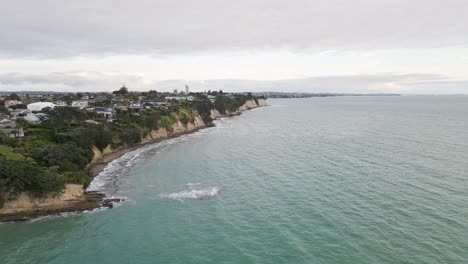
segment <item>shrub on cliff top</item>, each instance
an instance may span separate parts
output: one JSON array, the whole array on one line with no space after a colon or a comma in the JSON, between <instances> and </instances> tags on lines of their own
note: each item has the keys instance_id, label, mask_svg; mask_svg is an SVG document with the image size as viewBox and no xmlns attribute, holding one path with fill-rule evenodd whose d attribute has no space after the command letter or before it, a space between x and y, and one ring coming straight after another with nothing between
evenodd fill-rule
<instances>
[{"instance_id":1,"label":"shrub on cliff top","mask_svg":"<svg viewBox=\"0 0 468 264\"><path fill-rule=\"evenodd\" d=\"M22 192L27 192L35 196L41 196L47 194L60 192L64 187L64 179L62 175L45 170L36 164L8 159L0 155L0 196L5 197L7 193L9 198L13 198Z\"/></svg>"},{"instance_id":2,"label":"shrub on cliff top","mask_svg":"<svg viewBox=\"0 0 468 264\"><path fill-rule=\"evenodd\" d=\"M41 165L45 167L59 166L61 171L77 171L83 169L92 159L94 155L93 151L89 148L82 148L78 146L72 142L68 142L64 144L50 145L44 148L34 149L32 155L35 160Z\"/></svg>"},{"instance_id":3,"label":"shrub on cliff top","mask_svg":"<svg viewBox=\"0 0 468 264\"><path fill-rule=\"evenodd\" d=\"M69 183L79 184L83 185L84 188L87 188L91 182L91 177L84 172L82 171L77 171L75 172L65 172L64 174L66 182Z\"/></svg>"}]
</instances>

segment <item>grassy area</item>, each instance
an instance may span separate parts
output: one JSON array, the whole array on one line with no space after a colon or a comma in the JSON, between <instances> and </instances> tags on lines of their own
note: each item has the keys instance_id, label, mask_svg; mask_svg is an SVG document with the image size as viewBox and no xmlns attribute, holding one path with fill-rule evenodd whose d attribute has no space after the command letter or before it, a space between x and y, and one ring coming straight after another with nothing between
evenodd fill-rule
<instances>
[{"instance_id":1,"label":"grassy area","mask_svg":"<svg viewBox=\"0 0 468 264\"><path fill-rule=\"evenodd\" d=\"M52 130L43 128L28 128L26 133L28 137L42 140L47 142L48 143L53 143L54 141L54 134Z\"/></svg>"},{"instance_id":2,"label":"grassy area","mask_svg":"<svg viewBox=\"0 0 468 264\"><path fill-rule=\"evenodd\" d=\"M8 159L15 160L19 161L24 159L24 157L22 155L12 152L10 147L5 146L1 145L0 146L0 155L2 155L8 158Z\"/></svg>"}]
</instances>

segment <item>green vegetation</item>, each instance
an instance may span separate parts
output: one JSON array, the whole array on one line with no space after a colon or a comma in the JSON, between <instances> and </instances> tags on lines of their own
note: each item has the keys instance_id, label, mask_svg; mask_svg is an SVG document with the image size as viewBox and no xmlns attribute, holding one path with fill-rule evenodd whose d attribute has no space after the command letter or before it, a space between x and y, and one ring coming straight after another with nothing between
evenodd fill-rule
<instances>
[{"instance_id":1,"label":"green vegetation","mask_svg":"<svg viewBox=\"0 0 468 264\"><path fill-rule=\"evenodd\" d=\"M18 161L23 160L24 160L24 156L23 156L20 154L15 153L9 148L11 147L0 145L0 156L3 156L9 159Z\"/></svg>"},{"instance_id":2,"label":"green vegetation","mask_svg":"<svg viewBox=\"0 0 468 264\"><path fill-rule=\"evenodd\" d=\"M13 160L0 155L0 209L5 201L6 200L15 198L20 193L26 191L34 196L42 196L46 194L51 194L62 192L64 185L64 179L63 175L46 170L32 162L25 162L18 160Z\"/></svg>"}]
</instances>

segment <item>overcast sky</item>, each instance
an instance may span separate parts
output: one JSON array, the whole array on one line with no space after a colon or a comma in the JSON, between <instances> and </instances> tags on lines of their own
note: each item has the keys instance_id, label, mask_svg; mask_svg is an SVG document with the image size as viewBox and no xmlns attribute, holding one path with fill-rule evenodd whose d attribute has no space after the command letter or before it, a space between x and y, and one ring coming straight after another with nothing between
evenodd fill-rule
<instances>
[{"instance_id":1,"label":"overcast sky","mask_svg":"<svg viewBox=\"0 0 468 264\"><path fill-rule=\"evenodd\" d=\"M362 93L428 93L432 94L461 93L468 94L468 0L239 0L233 1L211 0L86 0L74 1L52 0L0 0L0 91L28 90L111 91L117 89L124 83L132 90L162 90L183 89L186 82L193 90L258 91L337 92Z\"/></svg>"}]
</instances>

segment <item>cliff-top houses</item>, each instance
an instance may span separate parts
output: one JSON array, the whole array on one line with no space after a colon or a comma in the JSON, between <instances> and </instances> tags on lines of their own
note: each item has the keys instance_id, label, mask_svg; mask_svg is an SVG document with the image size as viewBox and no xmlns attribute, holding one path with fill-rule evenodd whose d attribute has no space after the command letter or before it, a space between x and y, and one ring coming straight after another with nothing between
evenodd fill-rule
<instances>
[{"instance_id":1,"label":"cliff-top houses","mask_svg":"<svg viewBox=\"0 0 468 264\"><path fill-rule=\"evenodd\" d=\"M0 114L0 132L10 137L20 137L24 136L24 130L18 131L15 124L17 118L21 118L33 123L40 123L47 119L47 113L46 109L53 109L56 107L64 107L69 106L78 108L89 114L91 119L107 122L113 122L114 118L119 111L131 111L137 115L139 111L151 108L164 108L170 111L176 111L180 104L189 101L204 100L208 99L213 104L216 99L215 93L189 93L188 86L184 91L178 92L175 89L174 93L150 91L149 92L133 93L129 92L127 87L123 86L120 90L112 93L79 93L75 94L67 93L37 92L10 94L4 92L0 92L0 102L4 109Z\"/></svg>"}]
</instances>

